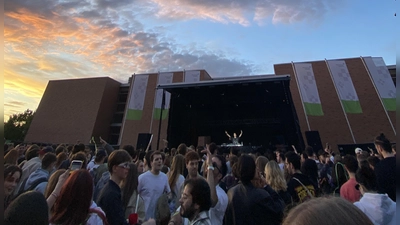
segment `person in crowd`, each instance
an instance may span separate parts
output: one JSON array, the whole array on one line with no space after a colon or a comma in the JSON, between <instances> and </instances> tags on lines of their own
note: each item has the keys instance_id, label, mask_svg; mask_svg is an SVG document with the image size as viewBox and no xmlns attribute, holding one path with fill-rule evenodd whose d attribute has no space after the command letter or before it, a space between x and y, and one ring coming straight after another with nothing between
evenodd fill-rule
<instances>
[{"instance_id":1,"label":"person in crowd","mask_svg":"<svg viewBox=\"0 0 400 225\"><path fill-rule=\"evenodd\" d=\"M42 194L35 191L31 191L24 193L17 197L9 206L4 213L4 225L49 225L48 207L46 201L46 200Z\"/></svg>"},{"instance_id":2,"label":"person in crowd","mask_svg":"<svg viewBox=\"0 0 400 225\"><path fill-rule=\"evenodd\" d=\"M319 181L318 172L318 167L315 161L315 160L308 158L301 164L301 167L300 171L309 178L315 188L316 192L319 193L320 191Z\"/></svg>"},{"instance_id":3,"label":"person in crowd","mask_svg":"<svg viewBox=\"0 0 400 225\"><path fill-rule=\"evenodd\" d=\"M138 152L135 150L134 146L130 145L124 145L122 149L126 150L129 154L131 156L133 164L134 163L136 163L137 159L138 161L139 156Z\"/></svg>"},{"instance_id":4,"label":"person in crowd","mask_svg":"<svg viewBox=\"0 0 400 225\"><path fill-rule=\"evenodd\" d=\"M138 189L140 196L144 199L146 212L146 220L151 218L155 218L155 213L157 200L161 197L161 195L165 193L170 194L171 190L168 183L168 179L167 175L161 172L162 164L163 166L162 159L162 154L158 151L154 151L150 157L150 164L149 166L150 170L144 173L139 176L139 182Z\"/></svg>"},{"instance_id":5,"label":"person in crowd","mask_svg":"<svg viewBox=\"0 0 400 225\"><path fill-rule=\"evenodd\" d=\"M320 192L324 194L329 194L333 191L332 176L332 171L333 163L330 159L330 155L329 154L325 152L323 156L324 156L325 163L324 163L322 168L320 171L320 180L319 182Z\"/></svg>"},{"instance_id":6,"label":"person in crowd","mask_svg":"<svg viewBox=\"0 0 400 225\"><path fill-rule=\"evenodd\" d=\"M343 163L342 164L342 159L340 155L336 155L334 158L334 164L332 172L332 178L333 190L333 194L336 196L340 196L340 189L344 183L346 183L349 178L348 174Z\"/></svg>"},{"instance_id":7,"label":"person in crowd","mask_svg":"<svg viewBox=\"0 0 400 225\"><path fill-rule=\"evenodd\" d=\"M236 133L233 133L233 138L231 135L230 136L226 130L225 133L228 136L229 140L233 143L231 144L238 145L239 145L241 136L243 135L243 131L241 130L239 135L238 137Z\"/></svg>"},{"instance_id":8,"label":"person in crowd","mask_svg":"<svg viewBox=\"0 0 400 225\"><path fill-rule=\"evenodd\" d=\"M178 147L177 150L177 154L181 154L181 155L185 156L187 152L187 147L185 143L181 143Z\"/></svg>"},{"instance_id":9,"label":"person in crowd","mask_svg":"<svg viewBox=\"0 0 400 225\"><path fill-rule=\"evenodd\" d=\"M265 166L264 172L265 174L265 180L266 184L270 186L275 192L277 192L284 202L286 206L287 205L292 203L291 195L290 194L287 190L287 184L285 180L283 172L280 168L279 164L277 162L273 161L269 161Z\"/></svg>"},{"instance_id":10,"label":"person in crowd","mask_svg":"<svg viewBox=\"0 0 400 225\"><path fill-rule=\"evenodd\" d=\"M198 173L203 176L203 167L206 155L203 153L202 153L205 148L204 146L197 146L196 151L199 155L200 158L198 168Z\"/></svg>"},{"instance_id":11,"label":"person in crowd","mask_svg":"<svg viewBox=\"0 0 400 225\"><path fill-rule=\"evenodd\" d=\"M9 151L8 152L4 157L4 164L17 165L18 165L17 162L19 158L19 154L18 150L14 148Z\"/></svg>"},{"instance_id":12,"label":"person in crowd","mask_svg":"<svg viewBox=\"0 0 400 225\"><path fill-rule=\"evenodd\" d=\"M368 167L362 167L357 170L355 177L358 184L356 186L360 191L362 195L360 201L354 203L361 211L365 213L374 224L375 225L396 225L396 203L389 198L387 194L381 194L377 193L377 184L376 177L374 172L375 171Z\"/></svg>"},{"instance_id":13,"label":"person in crowd","mask_svg":"<svg viewBox=\"0 0 400 225\"><path fill-rule=\"evenodd\" d=\"M16 165L9 164L5 164L4 167L4 209L6 209L10 203L12 199L12 194L18 183L22 175L22 169L20 168Z\"/></svg>"},{"instance_id":14,"label":"person in crowd","mask_svg":"<svg viewBox=\"0 0 400 225\"><path fill-rule=\"evenodd\" d=\"M185 181L183 190L182 195L179 201L180 203L180 208L179 212L180 216L184 218L188 218L190 225L211 225L213 224L209 217L209 213L208 212L211 206L211 193L210 188L208 184L204 179L200 178L192 178ZM169 221L168 225L173 225L178 224L174 217Z\"/></svg>"},{"instance_id":15,"label":"person in crowd","mask_svg":"<svg viewBox=\"0 0 400 225\"><path fill-rule=\"evenodd\" d=\"M381 194L387 193L390 198L396 203L396 161L395 154L392 149L390 141L386 138L384 134L380 134L380 135L376 137L374 143L376 148L378 152L383 158L379 163L377 163L374 170L377 178L378 188L378 193L383 193Z\"/></svg>"},{"instance_id":16,"label":"person in crowd","mask_svg":"<svg viewBox=\"0 0 400 225\"><path fill-rule=\"evenodd\" d=\"M22 170L22 176L17 186L14 191L13 195L14 197L18 195L18 193L22 192L24 187L21 187L23 183L25 184L27 179L30 175L32 173L42 166L41 165L42 155L39 154L41 148L37 145L32 145L30 146L29 146L25 154L25 161L20 164L20 167ZM19 190L22 189L21 191Z\"/></svg>"},{"instance_id":17,"label":"person in crowd","mask_svg":"<svg viewBox=\"0 0 400 225\"><path fill-rule=\"evenodd\" d=\"M198 172L198 167L199 163L197 162L201 159L200 158L196 151L195 153L194 151L192 152L188 152L185 156L185 160L186 168L188 172L186 179L192 178L201 177L199 173Z\"/></svg>"},{"instance_id":18,"label":"person in crowd","mask_svg":"<svg viewBox=\"0 0 400 225\"><path fill-rule=\"evenodd\" d=\"M218 185L226 174L227 170L226 162L224 157L215 153L213 156L208 148L203 151L207 153L207 158L206 162L207 166L205 170L205 176L210 188L211 194L211 207L209 211L211 224L216 225L222 225L223 223L224 215L227 207L228 201L228 197L224 190Z\"/></svg>"},{"instance_id":19,"label":"person in crowd","mask_svg":"<svg viewBox=\"0 0 400 225\"><path fill-rule=\"evenodd\" d=\"M26 191L33 190L38 191L43 194L44 194L46 187L47 183L51 173L54 171L56 162L57 159L55 154L50 152L45 154L42 160L41 167L42 168L39 168L29 176L26 182L23 190Z\"/></svg>"},{"instance_id":20,"label":"person in crowd","mask_svg":"<svg viewBox=\"0 0 400 225\"><path fill-rule=\"evenodd\" d=\"M240 180L239 184L228 190L228 205L225 214L225 224L247 225L272 224L278 224L284 209L284 205L282 201L274 201L267 191L254 187L251 181L255 177L256 167L254 159L250 156L245 154L240 156L237 164L237 172Z\"/></svg>"},{"instance_id":21,"label":"person in crowd","mask_svg":"<svg viewBox=\"0 0 400 225\"><path fill-rule=\"evenodd\" d=\"M368 162L369 166L373 171L377 163L379 163L380 159L378 157L374 156L371 156L367 158L367 162Z\"/></svg>"},{"instance_id":22,"label":"person in crowd","mask_svg":"<svg viewBox=\"0 0 400 225\"><path fill-rule=\"evenodd\" d=\"M303 164L306 160L307 158L308 160L308 156L306 152L304 151L300 154L301 160L301 165L303 165Z\"/></svg>"},{"instance_id":23,"label":"person in crowd","mask_svg":"<svg viewBox=\"0 0 400 225\"><path fill-rule=\"evenodd\" d=\"M229 163L231 166L231 172L226 175L222 180L223 183L225 183L227 190L234 186L238 183L238 180L234 174L234 168L236 168L235 165L238 161L238 157L235 155L229 155Z\"/></svg>"},{"instance_id":24,"label":"person in crowd","mask_svg":"<svg viewBox=\"0 0 400 225\"><path fill-rule=\"evenodd\" d=\"M300 156L291 151L285 154L286 161L285 164L288 173L291 178L288 183L288 189L287 189L290 194L294 203L302 203L311 198L316 197L316 191L318 187L315 187L310 179L307 175L302 174L301 170Z\"/></svg>"},{"instance_id":25,"label":"person in crowd","mask_svg":"<svg viewBox=\"0 0 400 225\"><path fill-rule=\"evenodd\" d=\"M61 189L51 210L51 216L49 222L54 225L59 224L77 224L96 225L107 224L107 220L102 209L95 204L92 199L93 191L93 186L92 177L86 169L81 169L72 172Z\"/></svg>"},{"instance_id":26,"label":"person in crowd","mask_svg":"<svg viewBox=\"0 0 400 225\"><path fill-rule=\"evenodd\" d=\"M268 162L269 161L267 157L263 156L258 156L255 161L256 165L256 173L254 178L253 181L252 180L254 186L258 188L263 188L265 185L263 177L265 177L264 171L265 167L265 166Z\"/></svg>"},{"instance_id":27,"label":"person in crowd","mask_svg":"<svg viewBox=\"0 0 400 225\"><path fill-rule=\"evenodd\" d=\"M101 165L103 164L107 156L107 152L104 150L98 150L96 153L94 158L88 163L86 169L93 172L95 167L96 169Z\"/></svg>"},{"instance_id":28,"label":"person in crowd","mask_svg":"<svg viewBox=\"0 0 400 225\"><path fill-rule=\"evenodd\" d=\"M60 175L61 175L67 170L63 169L58 169L60 170L56 170L50 177L47 183L46 188L44 194L45 198L47 199L54 190L56 185L58 182Z\"/></svg>"},{"instance_id":29,"label":"person in crowd","mask_svg":"<svg viewBox=\"0 0 400 225\"><path fill-rule=\"evenodd\" d=\"M80 159L78 160L82 160L85 162L84 165L84 166L86 166L81 168L86 168L87 164L87 160L86 156L85 149L86 148L84 144L80 143L75 145L74 145L69 155L69 158L62 162L58 169L68 169L72 160L76 160L78 159L73 159L71 158L76 157L77 153L81 153L79 156ZM81 155L82 154L84 155Z\"/></svg>"},{"instance_id":30,"label":"person in crowd","mask_svg":"<svg viewBox=\"0 0 400 225\"><path fill-rule=\"evenodd\" d=\"M59 154L63 152L67 154L68 152L68 151L65 145L63 144L61 144L57 146L55 150L55 153L58 157L58 153Z\"/></svg>"},{"instance_id":31,"label":"person in crowd","mask_svg":"<svg viewBox=\"0 0 400 225\"><path fill-rule=\"evenodd\" d=\"M358 154L362 154L363 150L361 148L357 147L356 149L355 147L355 151L356 157Z\"/></svg>"},{"instance_id":32,"label":"person in crowd","mask_svg":"<svg viewBox=\"0 0 400 225\"><path fill-rule=\"evenodd\" d=\"M55 168L58 169L62 163L64 161L68 159L68 157L67 153L63 152L61 152L56 155L57 157Z\"/></svg>"},{"instance_id":33,"label":"person in crowd","mask_svg":"<svg viewBox=\"0 0 400 225\"><path fill-rule=\"evenodd\" d=\"M138 169L139 175L143 173L144 171L144 164L143 160L137 160L136 164Z\"/></svg>"},{"instance_id":34,"label":"person in crowd","mask_svg":"<svg viewBox=\"0 0 400 225\"><path fill-rule=\"evenodd\" d=\"M125 218L125 213L123 207L122 200L121 189L119 185L127 176L129 171L129 163L131 162L131 158L129 154L126 150L115 150L109 155L107 163L110 174L110 179L100 192L97 202L99 206L103 209L106 215L108 223L111 225L126 225L128 224Z\"/></svg>"},{"instance_id":35,"label":"person in crowd","mask_svg":"<svg viewBox=\"0 0 400 225\"><path fill-rule=\"evenodd\" d=\"M170 204L170 209L171 213L175 212L175 211L179 206L179 199L181 195L181 188L183 184L185 179L183 175L183 171L185 166L185 161L184 156L183 156L179 154L173 157L170 171L167 173L168 181L171 190L172 196Z\"/></svg>"},{"instance_id":36,"label":"person in crowd","mask_svg":"<svg viewBox=\"0 0 400 225\"><path fill-rule=\"evenodd\" d=\"M337 197L322 197L318 198L315 198L308 201L299 205L292 209L284 220L282 225L322 225L320 224L329 225L342 225L346 224L357 225L373 225L370 219L360 210L355 206L349 202L341 198Z\"/></svg>"},{"instance_id":37,"label":"person in crowd","mask_svg":"<svg viewBox=\"0 0 400 225\"><path fill-rule=\"evenodd\" d=\"M144 201L139 195L137 190L138 186L138 180L139 174L137 168L137 166L133 163L129 163L129 171L127 177L123 180L121 185L122 193L122 201L123 207L125 210L125 218L128 219L130 214L135 213L139 214L138 215L139 222L142 223L145 219L145 208Z\"/></svg>"},{"instance_id":38,"label":"person in crowd","mask_svg":"<svg viewBox=\"0 0 400 225\"><path fill-rule=\"evenodd\" d=\"M359 167L363 166L361 165L365 165L369 166L367 160L370 155L370 153L366 151L362 151L361 153L357 154L356 153L356 157L358 162Z\"/></svg>"},{"instance_id":39,"label":"person in crowd","mask_svg":"<svg viewBox=\"0 0 400 225\"><path fill-rule=\"evenodd\" d=\"M283 152L277 151L276 152L276 160L281 170L284 171L285 161L285 157Z\"/></svg>"},{"instance_id":40,"label":"person in crowd","mask_svg":"<svg viewBox=\"0 0 400 225\"><path fill-rule=\"evenodd\" d=\"M343 163L349 177L348 181L341 186L340 191L340 196L345 199L353 203L359 200L361 196L361 195L360 191L355 188L355 186L357 183L355 179L355 174L358 168L358 163L357 159L353 156L349 155L346 155L343 159Z\"/></svg>"}]
</instances>

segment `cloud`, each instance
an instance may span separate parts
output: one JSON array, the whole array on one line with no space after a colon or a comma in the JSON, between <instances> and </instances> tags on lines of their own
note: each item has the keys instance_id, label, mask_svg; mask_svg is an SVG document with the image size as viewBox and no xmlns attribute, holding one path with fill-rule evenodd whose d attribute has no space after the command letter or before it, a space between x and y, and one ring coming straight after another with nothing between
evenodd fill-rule
<instances>
[{"instance_id":1,"label":"cloud","mask_svg":"<svg viewBox=\"0 0 400 225\"><path fill-rule=\"evenodd\" d=\"M160 0L150 0L158 6L152 10L161 18L167 18L173 20L190 20L194 19L209 20L221 23L229 23L240 24L244 26L249 26L253 21L259 24L263 24L270 20L274 23L292 23L304 21L315 23L321 20L328 11L334 10L339 3L338 1L332 2L328 0L243 0L219 0L221 1L207 0L200 1L194 0L172 0L168 1Z\"/></svg>"},{"instance_id":2,"label":"cloud","mask_svg":"<svg viewBox=\"0 0 400 225\"><path fill-rule=\"evenodd\" d=\"M4 102L4 106L15 108L19 108L25 105L25 104L24 102L16 101L10 101L5 103Z\"/></svg>"}]
</instances>

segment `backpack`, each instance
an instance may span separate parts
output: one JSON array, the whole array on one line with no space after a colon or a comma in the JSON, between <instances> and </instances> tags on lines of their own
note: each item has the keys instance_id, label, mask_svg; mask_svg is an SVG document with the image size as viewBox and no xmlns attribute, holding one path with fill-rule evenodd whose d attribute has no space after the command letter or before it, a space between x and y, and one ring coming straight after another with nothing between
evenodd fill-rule
<instances>
[{"instance_id":1,"label":"backpack","mask_svg":"<svg viewBox=\"0 0 400 225\"><path fill-rule=\"evenodd\" d=\"M168 202L169 201L169 197L167 193L163 193L158 199L156 204L155 215L156 224L159 225L167 225L170 219L171 214Z\"/></svg>"}]
</instances>

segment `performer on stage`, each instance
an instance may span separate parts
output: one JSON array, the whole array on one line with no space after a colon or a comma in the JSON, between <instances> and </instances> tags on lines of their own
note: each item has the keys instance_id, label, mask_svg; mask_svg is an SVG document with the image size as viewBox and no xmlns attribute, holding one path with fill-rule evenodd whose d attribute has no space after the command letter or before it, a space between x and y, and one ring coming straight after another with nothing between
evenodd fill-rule
<instances>
[{"instance_id":1,"label":"performer on stage","mask_svg":"<svg viewBox=\"0 0 400 225\"><path fill-rule=\"evenodd\" d=\"M239 140L243 133L242 129L240 133L238 137L236 133L233 133L233 137L230 136L226 130L225 133L229 138L229 140L233 141L232 142L232 144L237 145L239 145Z\"/></svg>"}]
</instances>

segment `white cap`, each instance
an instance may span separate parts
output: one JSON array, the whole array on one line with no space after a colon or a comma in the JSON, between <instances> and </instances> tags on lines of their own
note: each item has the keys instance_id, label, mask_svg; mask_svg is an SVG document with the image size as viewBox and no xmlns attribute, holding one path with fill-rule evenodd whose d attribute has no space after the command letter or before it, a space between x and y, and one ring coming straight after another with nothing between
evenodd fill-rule
<instances>
[{"instance_id":1,"label":"white cap","mask_svg":"<svg viewBox=\"0 0 400 225\"><path fill-rule=\"evenodd\" d=\"M357 147L356 149L355 147L355 154L359 154L362 153L363 150L361 148Z\"/></svg>"}]
</instances>

